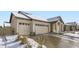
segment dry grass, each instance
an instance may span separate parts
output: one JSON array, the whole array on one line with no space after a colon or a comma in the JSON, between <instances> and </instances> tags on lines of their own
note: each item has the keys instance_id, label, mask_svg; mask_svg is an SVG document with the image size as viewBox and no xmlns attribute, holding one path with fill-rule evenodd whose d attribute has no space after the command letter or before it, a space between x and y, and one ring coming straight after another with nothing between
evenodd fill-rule
<instances>
[{"instance_id":1,"label":"dry grass","mask_svg":"<svg viewBox=\"0 0 79 59\"><path fill-rule=\"evenodd\" d=\"M27 42L27 37L25 36L18 36L18 40L22 41L21 42L21 44L26 44Z\"/></svg>"}]
</instances>

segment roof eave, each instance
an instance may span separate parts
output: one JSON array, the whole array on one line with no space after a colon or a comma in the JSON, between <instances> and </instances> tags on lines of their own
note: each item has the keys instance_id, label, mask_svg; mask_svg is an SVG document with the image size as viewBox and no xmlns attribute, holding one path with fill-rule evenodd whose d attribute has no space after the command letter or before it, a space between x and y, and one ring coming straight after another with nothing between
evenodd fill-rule
<instances>
[{"instance_id":1,"label":"roof eave","mask_svg":"<svg viewBox=\"0 0 79 59\"><path fill-rule=\"evenodd\" d=\"M11 23L12 18L13 14L11 12L9 23Z\"/></svg>"}]
</instances>

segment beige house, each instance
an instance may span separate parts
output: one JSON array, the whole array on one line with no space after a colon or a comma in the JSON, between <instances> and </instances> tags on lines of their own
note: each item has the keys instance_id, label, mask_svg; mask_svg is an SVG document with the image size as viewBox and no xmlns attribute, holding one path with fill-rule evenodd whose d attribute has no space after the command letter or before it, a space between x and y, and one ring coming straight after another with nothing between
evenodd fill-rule
<instances>
[{"instance_id":1,"label":"beige house","mask_svg":"<svg viewBox=\"0 0 79 59\"><path fill-rule=\"evenodd\" d=\"M16 33L20 35L24 35L37 34L42 34L50 32L50 24L46 19L40 18L33 16L30 14L24 12L18 11L20 12L13 12L11 13L10 22L13 29L14 27L15 33Z\"/></svg>"},{"instance_id":2,"label":"beige house","mask_svg":"<svg viewBox=\"0 0 79 59\"><path fill-rule=\"evenodd\" d=\"M14 29L15 33L19 34L20 35L28 35L32 34L30 35L34 34L32 35L37 34L43 34L51 32L55 32L58 33L63 31L63 28L64 24L63 26L64 23L61 18L60 16L59 18L59 16L52 19L51 18L52 21L48 21L50 20L48 19L49 20L41 18L33 16L31 14L21 11L17 12L12 12L11 15L10 19L11 27ZM52 20L56 20L54 21Z\"/></svg>"},{"instance_id":3,"label":"beige house","mask_svg":"<svg viewBox=\"0 0 79 59\"><path fill-rule=\"evenodd\" d=\"M64 31L64 23L61 17L59 16L51 18L48 19L48 20L50 23L51 30L49 31L56 33L60 33Z\"/></svg>"},{"instance_id":4,"label":"beige house","mask_svg":"<svg viewBox=\"0 0 79 59\"><path fill-rule=\"evenodd\" d=\"M70 23L66 23L64 27L64 30L67 31L77 31L77 27L78 29L77 24L76 22L68 22Z\"/></svg>"}]
</instances>

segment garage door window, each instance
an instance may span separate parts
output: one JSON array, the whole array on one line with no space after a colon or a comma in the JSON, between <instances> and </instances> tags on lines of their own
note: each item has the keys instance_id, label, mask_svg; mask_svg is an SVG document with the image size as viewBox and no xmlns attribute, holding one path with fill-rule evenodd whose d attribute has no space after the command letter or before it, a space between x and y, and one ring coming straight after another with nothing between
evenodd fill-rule
<instances>
[{"instance_id":1,"label":"garage door window","mask_svg":"<svg viewBox=\"0 0 79 59\"><path fill-rule=\"evenodd\" d=\"M27 23L19 23L19 25L30 25Z\"/></svg>"},{"instance_id":2,"label":"garage door window","mask_svg":"<svg viewBox=\"0 0 79 59\"><path fill-rule=\"evenodd\" d=\"M36 24L36 26L47 26L48 28L48 25L40 24Z\"/></svg>"}]
</instances>

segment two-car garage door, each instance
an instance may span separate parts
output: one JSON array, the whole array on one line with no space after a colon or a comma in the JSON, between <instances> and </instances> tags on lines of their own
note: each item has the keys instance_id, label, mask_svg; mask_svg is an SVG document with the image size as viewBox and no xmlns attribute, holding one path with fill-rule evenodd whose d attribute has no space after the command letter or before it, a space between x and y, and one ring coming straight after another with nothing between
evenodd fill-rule
<instances>
[{"instance_id":1,"label":"two-car garage door","mask_svg":"<svg viewBox=\"0 0 79 59\"><path fill-rule=\"evenodd\" d=\"M30 26L30 24L24 23L19 23L18 29L18 33L21 35L29 35L31 31ZM34 26L34 30L36 34L41 34L48 33L48 25L45 25L37 24Z\"/></svg>"},{"instance_id":2,"label":"two-car garage door","mask_svg":"<svg viewBox=\"0 0 79 59\"><path fill-rule=\"evenodd\" d=\"M36 34L41 34L48 33L48 25L41 25L37 24L35 27L35 30Z\"/></svg>"}]
</instances>

